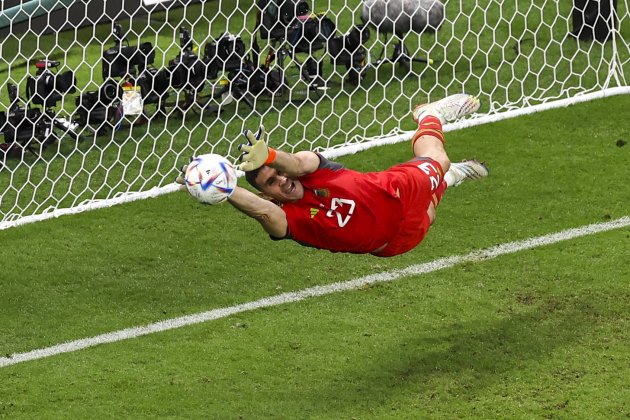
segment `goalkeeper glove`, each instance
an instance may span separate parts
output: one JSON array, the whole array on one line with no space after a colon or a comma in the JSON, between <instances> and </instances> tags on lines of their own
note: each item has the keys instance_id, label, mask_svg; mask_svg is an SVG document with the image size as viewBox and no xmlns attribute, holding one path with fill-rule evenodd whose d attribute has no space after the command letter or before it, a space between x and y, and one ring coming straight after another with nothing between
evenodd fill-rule
<instances>
[{"instance_id":1,"label":"goalkeeper glove","mask_svg":"<svg viewBox=\"0 0 630 420\"><path fill-rule=\"evenodd\" d=\"M184 164L179 168L180 172L177 176L175 180L176 183L185 186L186 183L185 180L186 171L189 165L190 164ZM191 156L189 159L191 163L194 158Z\"/></svg>"},{"instance_id":2,"label":"goalkeeper glove","mask_svg":"<svg viewBox=\"0 0 630 420\"><path fill-rule=\"evenodd\" d=\"M238 149L244 152L240 158L241 163L236 167L240 170L245 171L252 171L257 169L274 161L276 156L276 150L267 146L264 138L265 134L264 126L260 125L258 132L254 135L250 130L245 130L244 134L250 144L241 144Z\"/></svg>"}]
</instances>

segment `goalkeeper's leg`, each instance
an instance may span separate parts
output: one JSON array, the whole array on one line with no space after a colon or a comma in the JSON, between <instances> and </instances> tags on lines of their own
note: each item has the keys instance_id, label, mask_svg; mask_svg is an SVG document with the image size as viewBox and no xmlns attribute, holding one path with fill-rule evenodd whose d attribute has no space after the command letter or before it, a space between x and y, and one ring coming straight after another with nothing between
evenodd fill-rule
<instances>
[{"instance_id":1,"label":"goalkeeper's leg","mask_svg":"<svg viewBox=\"0 0 630 420\"><path fill-rule=\"evenodd\" d=\"M441 130L441 126L431 117L425 117L420 123L418 129L414 135L413 140L414 155L417 157L428 157L436 161L442 166L447 184L450 187L459 185L466 180L475 180L487 177L489 173L488 167L484 163L474 159L470 159L457 163L451 163L444 146L444 138Z\"/></svg>"},{"instance_id":2,"label":"goalkeeper's leg","mask_svg":"<svg viewBox=\"0 0 630 420\"><path fill-rule=\"evenodd\" d=\"M412 138L412 142L413 152L416 157L427 157L432 159L440 164L444 174L450 169L450 160L446 152L444 144L444 136L442 130L442 123L438 117L431 115L426 115L418 122L419 126Z\"/></svg>"},{"instance_id":3,"label":"goalkeeper's leg","mask_svg":"<svg viewBox=\"0 0 630 420\"><path fill-rule=\"evenodd\" d=\"M478 110L480 105L478 98L467 94L452 95L433 103L416 106L412 112L412 117L418 124L418 129L412 138L413 151L415 156L420 157L429 157L441 164L445 173L450 169L450 161L446 153L444 146L444 137L442 129L442 124L446 122L450 122L470 114Z\"/></svg>"}]
</instances>

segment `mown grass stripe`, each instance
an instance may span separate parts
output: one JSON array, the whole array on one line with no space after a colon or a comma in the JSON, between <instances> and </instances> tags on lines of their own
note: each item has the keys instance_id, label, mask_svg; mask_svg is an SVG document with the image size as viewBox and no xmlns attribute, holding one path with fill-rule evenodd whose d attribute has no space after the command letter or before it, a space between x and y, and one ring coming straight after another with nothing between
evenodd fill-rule
<instances>
[{"instance_id":1,"label":"mown grass stripe","mask_svg":"<svg viewBox=\"0 0 630 420\"><path fill-rule=\"evenodd\" d=\"M347 281L309 288L294 292L285 293L238 305L165 320L144 326L134 327L92 337L72 341L23 353L18 353L5 357L0 357L0 368L65 353L73 352L102 344L111 343L218 319L242 312L289 303L342 291L353 290L367 285L390 281L414 275L425 274L469 262L478 262L521 251L593 234L630 226L630 215L612 221L593 224L519 241L507 243L461 255L442 258L426 263L414 265L401 269L369 275Z\"/></svg>"}]
</instances>

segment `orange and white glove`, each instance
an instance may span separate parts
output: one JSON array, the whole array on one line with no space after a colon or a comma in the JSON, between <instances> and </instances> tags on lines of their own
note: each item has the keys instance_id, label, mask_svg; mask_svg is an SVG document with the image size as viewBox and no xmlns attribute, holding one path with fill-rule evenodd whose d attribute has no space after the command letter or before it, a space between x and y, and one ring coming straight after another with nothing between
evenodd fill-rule
<instances>
[{"instance_id":1,"label":"orange and white glove","mask_svg":"<svg viewBox=\"0 0 630 420\"><path fill-rule=\"evenodd\" d=\"M242 171L252 171L257 169L274 161L276 156L276 150L267 146L266 142L264 138L265 134L264 126L261 125L256 134L246 129L243 134L247 139L249 144L241 144L238 149L244 153L240 157L241 163L236 167Z\"/></svg>"}]
</instances>

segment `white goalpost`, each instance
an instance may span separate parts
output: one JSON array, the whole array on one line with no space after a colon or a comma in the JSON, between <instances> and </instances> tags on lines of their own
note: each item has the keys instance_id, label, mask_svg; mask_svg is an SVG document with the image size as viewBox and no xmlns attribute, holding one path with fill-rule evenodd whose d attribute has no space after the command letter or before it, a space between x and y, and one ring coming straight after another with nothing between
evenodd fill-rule
<instances>
[{"instance_id":1,"label":"white goalpost","mask_svg":"<svg viewBox=\"0 0 630 420\"><path fill-rule=\"evenodd\" d=\"M381 145L407 141L414 130L408 113L412 105L463 91L480 96L482 107L474 117L444 126L448 131L614 95L630 94L630 13L627 1L603 0L493 2L488 0L466 2L430 0L282 0L188 2L133 0L105 1L41 0L22 3L4 2L0 22L1 42L0 125L0 230L36 221L174 192L177 167L197 153L217 153L236 160L241 131L265 123L272 146L288 151L318 149L331 159Z\"/></svg>"}]
</instances>

